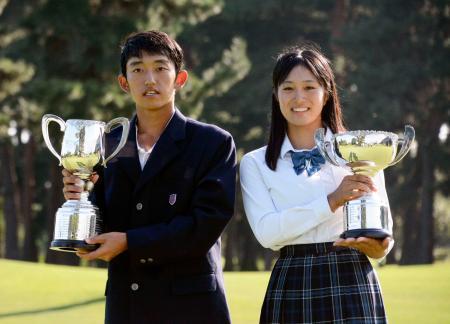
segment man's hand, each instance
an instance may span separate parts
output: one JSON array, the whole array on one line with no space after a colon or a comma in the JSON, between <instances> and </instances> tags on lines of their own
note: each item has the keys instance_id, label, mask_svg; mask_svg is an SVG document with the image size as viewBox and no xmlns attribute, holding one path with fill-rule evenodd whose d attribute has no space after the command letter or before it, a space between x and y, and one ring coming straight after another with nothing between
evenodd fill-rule
<instances>
[{"instance_id":1,"label":"man's hand","mask_svg":"<svg viewBox=\"0 0 450 324\"><path fill-rule=\"evenodd\" d=\"M112 232L108 233L105 233L85 240L89 244L101 244L97 250L90 252L84 252L80 251L76 253L79 257L83 259L88 260L100 259L108 262L121 253L127 249L127 240L126 233L118 232Z\"/></svg>"},{"instance_id":2,"label":"man's hand","mask_svg":"<svg viewBox=\"0 0 450 324\"><path fill-rule=\"evenodd\" d=\"M382 240L364 237L360 237L356 239L355 238L339 239L333 243L336 246L348 247L357 249L369 257L375 259L379 259L385 256L389 251L390 247L393 243L393 238L387 237Z\"/></svg>"},{"instance_id":3,"label":"man's hand","mask_svg":"<svg viewBox=\"0 0 450 324\"><path fill-rule=\"evenodd\" d=\"M64 185L63 190L64 198L67 200L79 200L82 192L83 192L85 184L79 177L72 174L67 170L63 168L62 172ZM92 182L95 184L99 177L96 173L91 175L90 180Z\"/></svg>"}]
</instances>

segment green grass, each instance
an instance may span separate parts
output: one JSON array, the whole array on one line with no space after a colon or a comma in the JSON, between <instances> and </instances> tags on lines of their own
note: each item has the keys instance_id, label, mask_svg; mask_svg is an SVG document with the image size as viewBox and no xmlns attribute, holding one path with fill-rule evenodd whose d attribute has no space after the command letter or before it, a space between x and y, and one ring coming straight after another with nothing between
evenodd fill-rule
<instances>
[{"instance_id":1,"label":"green grass","mask_svg":"<svg viewBox=\"0 0 450 324\"><path fill-rule=\"evenodd\" d=\"M103 323L104 301L103 295L106 271L101 269L70 267L0 260L0 323L17 324L22 323L45 324L54 323L73 324L78 323L89 324ZM446 262L428 266L387 266L377 269L381 282L390 323L440 323L450 323L450 263ZM259 312L269 276L268 272L244 272L242 273L225 273L225 280L228 299L234 324L258 323Z\"/></svg>"}]
</instances>

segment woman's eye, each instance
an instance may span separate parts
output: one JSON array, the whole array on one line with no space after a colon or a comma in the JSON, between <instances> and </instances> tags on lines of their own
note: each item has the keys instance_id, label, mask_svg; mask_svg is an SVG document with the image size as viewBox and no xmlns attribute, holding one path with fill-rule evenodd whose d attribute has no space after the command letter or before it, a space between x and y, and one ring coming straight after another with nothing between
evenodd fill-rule
<instances>
[{"instance_id":1,"label":"woman's eye","mask_svg":"<svg viewBox=\"0 0 450 324\"><path fill-rule=\"evenodd\" d=\"M307 90L312 90L316 88L312 86L308 86L304 88Z\"/></svg>"},{"instance_id":2,"label":"woman's eye","mask_svg":"<svg viewBox=\"0 0 450 324\"><path fill-rule=\"evenodd\" d=\"M134 68L132 72L137 73L141 72L143 70L140 68L135 68L135 70Z\"/></svg>"},{"instance_id":3,"label":"woman's eye","mask_svg":"<svg viewBox=\"0 0 450 324\"><path fill-rule=\"evenodd\" d=\"M292 87L285 87L281 89L284 91L289 91L293 89Z\"/></svg>"},{"instance_id":4,"label":"woman's eye","mask_svg":"<svg viewBox=\"0 0 450 324\"><path fill-rule=\"evenodd\" d=\"M163 67L159 67L158 66L157 71L163 71L168 69L164 67Z\"/></svg>"}]
</instances>

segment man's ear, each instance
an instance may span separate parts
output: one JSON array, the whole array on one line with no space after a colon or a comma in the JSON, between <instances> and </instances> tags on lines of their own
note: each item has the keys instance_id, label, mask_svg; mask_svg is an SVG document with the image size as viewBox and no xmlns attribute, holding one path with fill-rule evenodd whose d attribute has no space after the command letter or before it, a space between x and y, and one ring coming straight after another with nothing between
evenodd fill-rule
<instances>
[{"instance_id":1,"label":"man's ear","mask_svg":"<svg viewBox=\"0 0 450 324\"><path fill-rule=\"evenodd\" d=\"M175 80L175 89L178 90L182 88L185 84L187 82L188 76L188 72L185 70L180 70L177 75L176 79Z\"/></svg>"},{"instance_id":2,"label":"man's ear","mask_svg":"<svg viewBox=\"0 0 450 324\"><path fill-rule=\"evenodd\" d=\"M126 77L122 74L120 74L117 78L119 84L122 90L128 93L129 91L129 86Z\"/></svg>"}]
</instances>

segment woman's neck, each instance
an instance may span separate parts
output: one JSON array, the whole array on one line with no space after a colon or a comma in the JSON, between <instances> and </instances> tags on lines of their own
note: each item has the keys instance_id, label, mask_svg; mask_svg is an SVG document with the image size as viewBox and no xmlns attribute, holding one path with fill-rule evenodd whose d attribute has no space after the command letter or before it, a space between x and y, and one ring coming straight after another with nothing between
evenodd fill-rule
<instances>
[{"instance_id":1,"label":"woman's neck","mask_svg":"<svg viewBox=\"0 0 450 324\"><path fill-rule=\"evenodd\" d=\"M312 149L315 145L314 134L317 128L317 125L311 126L303 126L299 127L288 125L287 135L294 149Z\"/></svg>"}]
</instances>

